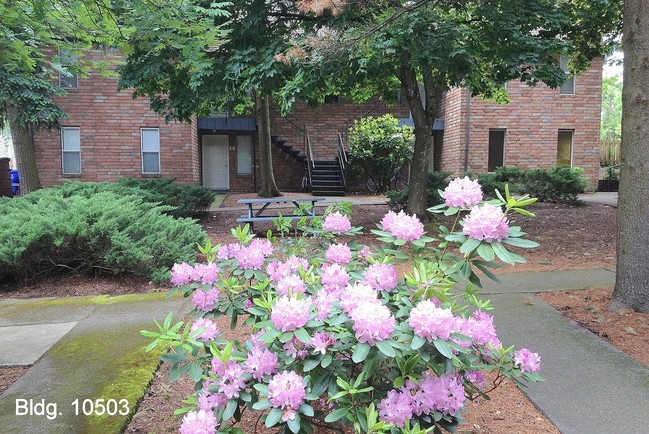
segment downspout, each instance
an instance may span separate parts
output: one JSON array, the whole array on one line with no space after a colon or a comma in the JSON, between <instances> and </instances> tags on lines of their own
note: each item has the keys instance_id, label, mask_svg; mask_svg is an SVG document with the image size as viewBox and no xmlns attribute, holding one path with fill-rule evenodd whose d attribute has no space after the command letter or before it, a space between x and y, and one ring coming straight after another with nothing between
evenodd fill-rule
<instances>
[{"instance_id":1,"label":"downspout","mask_svg":"<svg viewBox=\"0 0 649 434\"><path fill-rule=\"evenodd\" d=\"M466 174L468 170L468 161L470 141L470 120L471 98L471 92L467 87L467 92L466 115L465 125L466 129L465 137L464 162L464 174Z\"/></svg>"},{"instance_id":2,"label":"downspout","mask_svg":"<svg viewBox=\"0 0 649 434\"><path fill-rule=\"evenodd\" d=\"M257 169L256 164L257 140L258 135L256 134L255 134L252 141L253 145L252 157L253 159L252 165L253 169L253 192L257 192Z\"/></svg>"}]
</instances>

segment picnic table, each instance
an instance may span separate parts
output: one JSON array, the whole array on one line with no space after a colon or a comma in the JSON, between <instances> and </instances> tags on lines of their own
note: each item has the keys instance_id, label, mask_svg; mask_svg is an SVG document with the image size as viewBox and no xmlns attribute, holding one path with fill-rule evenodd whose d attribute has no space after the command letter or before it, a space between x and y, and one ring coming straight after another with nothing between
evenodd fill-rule
<instances>
[{"instance_id":1,"label":"picnic table","mask_svg":"<svg viewBox=\"0 0 649 434\"><path fill-rule=\"evenodd\" d=\"M294 220L298 220L304 217L311 219L316 217L316 203L326 199L321 197L286 198L278 197L276 198L269 198L239 199L236 203L249 205L247 215L243 215L235 220L240 223L248 223L250 226L250 231L253 232L253 226L255 222L269 222L279 217L279 214L273 215L264 214L267 211L278 211L278 207L268 208L273 204L294 204L295 210L300 209L301 204L308 203L312 204L308 215L293 215L294 210L289 207L280 207L283 208L288 208L290 212L285 215L282 213L283 218Z\"/></svg>"}]
</instances>

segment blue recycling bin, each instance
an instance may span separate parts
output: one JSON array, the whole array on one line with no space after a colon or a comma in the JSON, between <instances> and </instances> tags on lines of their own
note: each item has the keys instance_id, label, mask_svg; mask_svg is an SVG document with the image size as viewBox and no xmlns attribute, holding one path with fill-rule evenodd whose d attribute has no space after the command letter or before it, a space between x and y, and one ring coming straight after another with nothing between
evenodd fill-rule
<instances>
[{"instance_id":1,"label":"blue recycling bin","mask_svg":"<svg viewBox=\"0 0 649 434\"><path fill-rule=\"evenodd\" d=\"M18 170L14 169L11 169L10 172L11 181L12 185L12 191L14 196L18 195L20 191L19 186L19 174Z\"/></svg>"}]
</instances>

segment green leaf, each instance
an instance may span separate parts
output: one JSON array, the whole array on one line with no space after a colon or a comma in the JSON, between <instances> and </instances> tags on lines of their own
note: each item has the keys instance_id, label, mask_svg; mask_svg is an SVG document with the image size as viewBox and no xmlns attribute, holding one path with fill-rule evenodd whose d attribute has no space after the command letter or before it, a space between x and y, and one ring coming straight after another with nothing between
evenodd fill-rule
<instances>
[{"instance_id":1,"label":"green leaf","mask_svg":"<svg viewBox=\"0 0 649 434\"><path fill-rule=\"evenodd\" d=\"M376 346L379 350L382 353L388 357L396 357L396 352L394 348L392 346L389 340L382 340L376 342Z\"/></svg>"},{"instance_id":2,"label":"green leaf","mask_svg":"<svg viewBox=\"0 0 649 434\"><path fill-rule=\"evenodd\" d=\"M265 424L267 427L271 427L275 425L281 420L283 413L280 409L274 408L267 415L265 420Z\"/></svg>"},{"instance_id":3,"label":"green leaf","mask_svg":"<svg viewBox=\"0 0 649 434\"><path fill-rule=\"evenodd\" d=\"M358 343L355 347L354 351L352 355L352 360L356 363L360 363L364 361L367 357L371 349L370 345L366 343Z\"/></svg>"},{"instance_id":4,"label":"green leaf","mask_svg":"<svg viewBox=\"0 0 649 434\"><path fill-rule=\"evenodd\" d=\"M330 354L326 354L321 361L321 363L320 363L322 368L327 368L331 363L333 359L332 355Z\"/></svg>"},{"instance_id":5,"label":"green leaf","mask_svg":"<svg viewBox=\"0 0 649 434\"><path fill-rule=\"evenodd\" d=\"M433 343L435 347L440 353L440 354L449 359L451 359L453 356L452 350L446 341L441 339L434 339Z\"/></svg>"},{"instance_id":6,"label":"green leaf","mask_svg":"<svg viewBox=\"0 0 649 434\"><path fill-rule=\"evenodd\" d=\"M258 401L254 404L253 404L252 408L256 410L264 410L271 407L272 406L269 400L268 399L264 399L259 401Z\"/></svg>"},{"instance_id":7,"label":"green leaf","mask_svg":"<svg viewBox=\"0 0 649 434\"><path fill-rule=\"evenodd\" d=\"M285 332L279 337L280 342L285 343L289 342L293 337L294 336L293 332Z\"/></svg>"},{"instance_id":8,"label":"green leaf","mask_svg":"<svg viewBox=\"0 0 649 434\"><path fill-rule=\"evenodd\" d=\"M509 237L504 239L503 238L502 242L516 247L525 248L534 248L539 246L539 243L529 240L519 238L515 238Z\"/></svg>"},{"instance_id":9,"label":"green leaf","mask_svg":"<svg viewBox=\"0 0 649 434\"><path fill-rule=\"evenodd\" d=\"M411 342L411 349L416 350L420 348L426 343L426 339L423 338L417 335L414 335Z\"/></svg>"},{"instance_id":10,"label":"green leaf","mask_svg":"<svg viewBox=\"0 0 649 434\"><path fill-rule=\"evenodd\" d=\"M311 339L309 333L303 328L299 328L294 331L295 336L302 342L306 344L310 343Z\"/></svg>"},{"instance_id":11,"label":"green leaf","mask_svg":"<svg viewBox=\"0 0 649 434\"><path fill-rule=\"evenodd\" d=\"M501 243L496 242L492 242L494 243L491 243L493 249L496 255L501 261L514 265L515 263L514 259L511 256L509 251L503 247Z\"/></svg>"},{"instance_id":12,"label":"green leaf","mask_svg":"<svg viewBox=\"0 0 649 434\"><path fill-rule=\"evenodd\" d=\"M493 261L495 258L495 254L493 249L490 244L486 243L481 243L479 244L477 252L479 256L488 261Z\"/></svg>"},{"instance_id":13,"label":"green leaf","mask_svg":"<svg viewBox=\"0 0 649 434\"><path fill-rule=\"evenodd\" d=\"M311 371L315 368L320 364L320 360L316 358L317 359L306 359L303 363L303 368L305 372Z\"/></svg>"},{"instance_id":14,"label":"green leaf","mask_svg":"<svg viewBox=\"0 0 649 434\"><path fill-rule=\"evenodd\" d=\"M306 415L304 416L313 417L314 415L314 408L309 405L305 403L301 405L298 410L300 413Z\"/></svg>"},{"instance_id":15,"label":"green leaf","mask_svg":"<svg viewBox=\"0 0 649 434\"><path fill-rule=\"evenodd\" d=\"M467 254L471 252L477 248L481 243L481 241L472 238L468 238L461 246L460 248L460 252L464 254Z\"/></svg>"},{"instance_id":16,"label":"green leaf","mask_svg":"<svg viewBox=\"0 0 649 434\"><path fill-rule=\"evenodd\" d=\"M325 423L330 423L335 422L345 417L349 413L349 409L345 408L341 408L336 410L335 410L327 415L325 418Z\"/></svg>"},{"instance_id":17,"label":"green leaf","mask_svg":"<svg viewBox=\"0 0 649 434\"><path fill-rule=\"evenodd\" d=\"M265 342L271 341L275 339L279 336L282 335L282 331L275 329L270 329L265 332L261 335L259 339Z\"/></svg>"},{"instance_id":18,"label":"green leaf","mask_svg":"<svg viewBox=\"0 0 649 434\"><path fill-rule=\"evenodd\" d=\"M197 363L194 362L189 365L189 376L194 382L198 382L202 378L203 372L202 367Z\"/></svg>"},{"instance_id":19,"label":"green leaf","mask_svg":"<svg viewBox=\"0 0 649 434\"><path fill-rule=\"evenodd\" d=\"M230 399L223 413L222 418L223 421L230 419L235 413L238 407L238 403L237 399Z\"/></svg>"}]
</instances>

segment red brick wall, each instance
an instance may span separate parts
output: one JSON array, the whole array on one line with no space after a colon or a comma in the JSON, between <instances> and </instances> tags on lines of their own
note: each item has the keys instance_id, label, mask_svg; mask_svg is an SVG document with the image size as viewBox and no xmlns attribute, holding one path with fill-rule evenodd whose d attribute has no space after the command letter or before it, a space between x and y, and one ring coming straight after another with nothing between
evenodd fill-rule
<instances>
[{"instance_id":1,"label":"red brick wall","mask_svg":"<svg viewBox=\"0 0 649 434\"><path fill-rule=\"evenodd\" d=\"M79 127L81 146L81 175L63 175L62 168L61 133L57 130L37 132L35 136L35 153L41 182L44 187L60 184L67 179L87 181L113 181L123 177L174 177L181 183L198 183L200 174L197 162L198 154L196 129L193 125L174 122L166 124L163 118L149 110L149 100L144 98L132 99L130 91L117 92L117 78L107 78L93 72L88 78L79 78L78 89L69 89L67 96L56 98L56 102L70 117L61 121L62 127ZM143 127L160 128L160 175L142 175L140 130Z\"/></svg>"},{"instance_id":2,"label":"red brick wall","mask_svg":"<svg viewBox=\"0 0 649 434\"><path fill-rule=\"evenodd\" d=\"M489 129L506 129L504 165L525 168L549 168L556 165L558 130L563 129L574 130L573 141L573 167L582 167L594 188L599 172L599 140L601 101L601 75L603 58L596 58L589 69L576 78L575 95L561 95L559 89L552 89L542 84L533 87L517 82L510 82L507 87L511 103L502 105L476 97L471 99L470 112L470 148L467 169L483 172L487 171ZM464 150L466 142L465 120L466 116L466 90L456 88L447 94L447 107L442 168L460 175L464 170Z\"/></svg>"}]
</instances>

